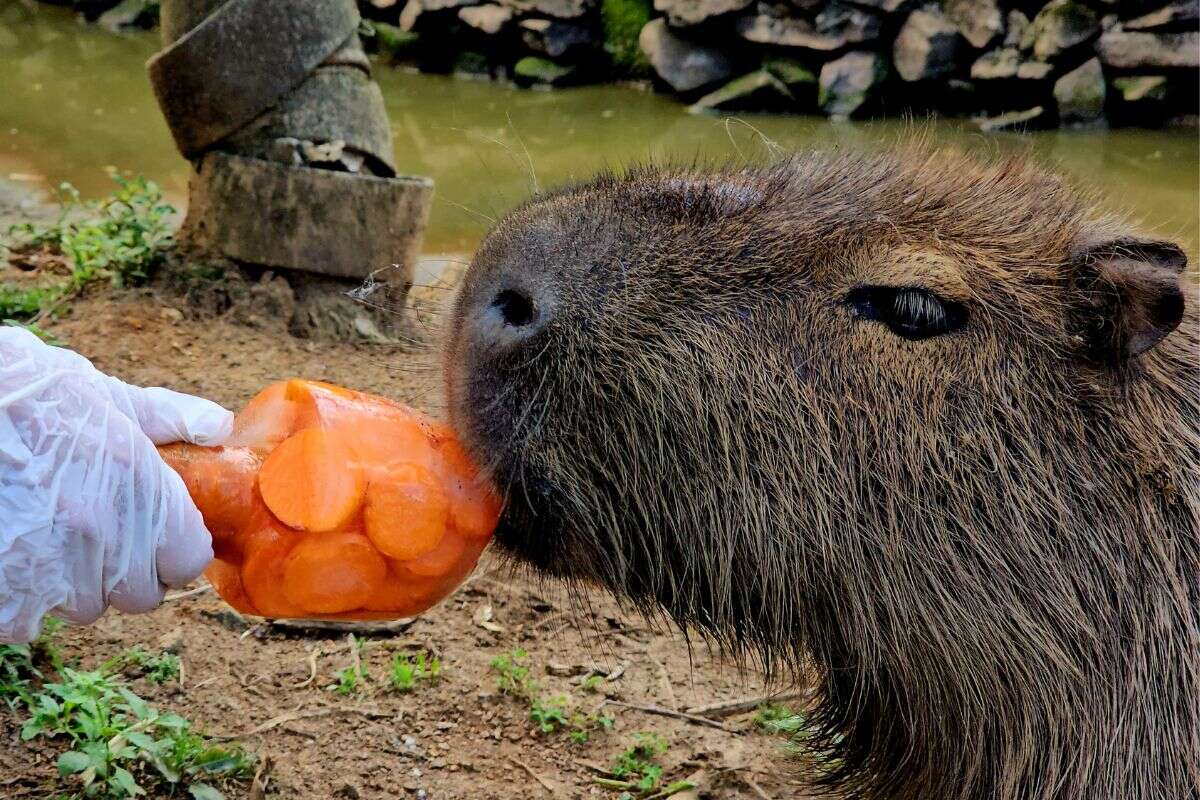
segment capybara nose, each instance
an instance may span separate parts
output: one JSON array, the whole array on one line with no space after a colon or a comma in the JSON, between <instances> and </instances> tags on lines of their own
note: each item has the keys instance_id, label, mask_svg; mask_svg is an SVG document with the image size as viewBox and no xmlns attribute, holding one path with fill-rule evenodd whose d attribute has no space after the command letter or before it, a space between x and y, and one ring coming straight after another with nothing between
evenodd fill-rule
<instances>
[{"instance_id":1,"label":"capybara nose","mask_svg":"<svg viewBox=\"0 0 1200 800\"><path fill-rule=\"evenodd\" d=\"M527 288L506 287L494 290L479 299L479 306L474 311L474 337L478 346L497 355L514 349L534 336L545 327L550 311L548 303Z\"/></svg>"}]
</instances>

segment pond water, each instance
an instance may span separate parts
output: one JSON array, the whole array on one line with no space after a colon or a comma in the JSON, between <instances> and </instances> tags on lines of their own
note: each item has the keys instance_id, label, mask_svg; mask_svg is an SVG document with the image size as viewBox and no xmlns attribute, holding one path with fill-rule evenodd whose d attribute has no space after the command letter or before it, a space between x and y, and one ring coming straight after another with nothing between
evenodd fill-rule
<instances>
[{"instance_id":1,"label":"pond water","mask_svg":"<svg viewBox=\"0 0 1200 800\"><path fill-rule=\"evenodd\" d=\"M904 122L833 123L818 117L747 115L735 120L689 114L675 100L627 86L588 87L550 92L522 90L494 83L420 74L380 65L376 70L392 121L400 170L433 177L437 194L424 248L431 253L470 252L493 218L529 195L534 179L543 187L586 177L598 170L646 160L757 159L767 157L763 136L787 149L892 140L904 133ZM102 196L112 187L105 168L141 173L163 184L178 206L185 195L188 165L176 152L147 82L143 63L158 47L157 33L120 35L79 23L65 10L19 0L0 0L0 175L47 189L69 180L87 196ZM1026 135L983 135L961 120L932 123L936 138L992 152L1027 148L1093 190L1113 209L1130 215L1158 233L1181 241L1195 263L1200 252L1199 146L1195 130L1049 131Z\"/></svg>"}]
</instances>

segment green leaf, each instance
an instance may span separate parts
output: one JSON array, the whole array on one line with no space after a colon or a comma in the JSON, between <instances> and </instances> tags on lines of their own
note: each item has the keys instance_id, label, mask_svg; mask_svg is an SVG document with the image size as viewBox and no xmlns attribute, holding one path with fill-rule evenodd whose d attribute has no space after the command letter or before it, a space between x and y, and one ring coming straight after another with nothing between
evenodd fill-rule
<instances>
[{"instance_id":1,"label":"green leaf","mask_svg":"<svg viewBox=\"0 0 1200 800\"><path fill-rule=\"evenodd\" d=\"M207 784L199 783L189 785L189 791L195 800L225 800L225 795L218 790Z\"/></svg>"},{"instance_id":2,"label":"green leaf","mask_svg":"<svg viewBox=\"0 0 1200 800\"><path fill-rule=\"evenodd\" d=\"M91 765L91 758L85 753L73 750L62 753L57 761L58 772L60 776L64 776L81 772L86 769Z\"/></svg>"},{"instance_id":3,"label":"green leaf","mask_svg":"<svg viewBox=\"0 0 1200 800\"><path fill-rule=\"evenodd\" d=\"M114 770L111 781L129 797L133 797L139 795L144 795L145 791L138 785L131 774L125 769L119 767Z\"/></svg>"}]
</instances>

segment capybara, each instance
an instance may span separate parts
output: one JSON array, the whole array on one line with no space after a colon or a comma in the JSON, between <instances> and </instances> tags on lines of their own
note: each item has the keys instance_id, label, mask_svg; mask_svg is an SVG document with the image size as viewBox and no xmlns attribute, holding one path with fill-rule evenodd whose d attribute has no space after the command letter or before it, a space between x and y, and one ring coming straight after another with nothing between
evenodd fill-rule
<instances>
[{"instance_id":1,"label":"capybara","mask_svg":"<svg viewBox=\"0 0 1200 800\"><path fill-rule=\"evenodd\" d=\"M914 800L1021 798L1169 800L1200 797L1200 332L1183 250L1103 213L1063 181L1020 157L986 159L915 145L877 155L805 153L768 166L708 170L641 168L538 197L499 222L482 243L453 308L446 361L450 413L477 457L487 462L507 495L497 539L508 552L552 575L605 585L651 614L661 608L679 623L786 675L814 674L821 698L804 744L827 766L817 779L845 797Z\"/></svg>"}]
</instances>

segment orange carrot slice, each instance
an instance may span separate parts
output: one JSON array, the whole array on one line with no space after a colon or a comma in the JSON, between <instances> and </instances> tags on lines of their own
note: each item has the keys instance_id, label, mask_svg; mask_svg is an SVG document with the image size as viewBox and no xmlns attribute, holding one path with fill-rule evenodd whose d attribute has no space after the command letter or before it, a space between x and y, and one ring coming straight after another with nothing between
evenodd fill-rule
<instances>
[{"instance_id":1,"label":"orange carrot slice","mask_svg":"<svg viewBox=\"0 0 1200 800\"><path fill-rule=\"evenodd\" d=\"M269 450L298 430L297 420L299 411L298 405L287 397L287 380L271 385L259 393L236 415L233 432L228 444L234 446L260 447Z\"/></svg>"},{"instance_id":2,"label":"orange carrot slice","mask_svg":"<svg viewBox=\"0 0 1200 800\"><path fill-rule=\"evenodd\" d=\"M331 531L345 524L361 505L366 486L365 478L355 464L352 452L336 432L317 428L310 428L297 433L283 442L268 456L259 473L259 488L265 504L277 518L291 527L312 532Z\"/></svg>"},{"instance_id":3,"label":"orange carrot slice","mask_svg":"<svg viewBox=\"0 0 1200 800\"><path fill-rule=\"evenodd\" d=\"M452 498L452 516L455 527L463 536L472 539L487 539L494 532L502 507L501 499L489 483L479 473L477 468L457 440L450 439L440 449L446 482Z\"/></svg>"},{"instance_id":4,"label":"orange carrot slice","mask_svg":"<svg viewBox=\"0 0 1200 800\"><path fill-rule=\"evenodd\" d=\"M369 601L383 583L387 573L387 564L364 535L344 532L304 536L288 556L283 567L283 583L285 592L290 601L311 613L328 614L344 612L359 608Z\"/></svg>"},{"instance_id":5,"label":"orange carrot slice","mask_svg":"<svg viewBox=\"0 0 1200 800\"><path fill-rule=\"evenodd\" d=\"M158 448L160 455L182 478L189 493L200 510L206 526L216 542L235 536L249 524L257 498L256 477L261 461L257 454L248 449L219 447L209 448L185 444L173 444Z\"/></svg>"},{"instance_id":6,"label":"orange carrot slice","mask_svg":"<svg viewBox=\"0 0 1200 800\"><path fill-rule=\"evenodd\" d=\"M205 576L213 586L218 595L233 608L243 614L259 615L259 611L254 607L249 597L245 592L238 567L227 561L218 558L213 560L205 570Z\"/></svg>"},{"instance_id":7,"label":"orange carrot slice","mask_svg":"<svg viewBox=\"0 0 1200 800\"><path fill-rule=\"evenodd\" d=\"M276 618L305 616L305 609L289 600L284 590L283 570L286 557L301 540L303 536L276 524L253 532L246 539L241 574L242 586L253 604L263 616Z\"/></svg>"},{"instance_id":8,"label":"orange carrot slice","mask_svg":"<svg viewBox=\"0 0 1200 800\"><path fill-rule=\"evenodd\" d=\"M428 608L438 597L437 593L441 588L441 583L438 579L419 576L410 572L399 562L392 561L387 575L382 584L364 605L365 610L391 612L395 615L410 616Z\"/></svg>"},{"instance_id":9,"label":"orange carrot slice","mask_svg":"<svg viewBox=\"0 0 1200 800\"><path fill-rule=\"evenodd\" d=\"M300 408L298 419L300 428L319 427L336 430L355 451L360 463L374 470L384 470L397 463L412 462L431 464L434 458L433 445L423 425L425 421L415 413L377 397L318 382L294 380L288 383L286 396Z\"/></svg>"},{"instance_id":10,"label":"orange carrot slice","mask_svg":"<svg viewBox=\"0 0 1200 800\"><path fill-rule=\"evenodd\" d=\"M442 577L450 573L464 553L465 544L462 536L455 531L445 533L436 548L414 559L404 561L404 566L414 574L433 578Z\"/></svg>"},{"instance_id":11,"label":"orange carrot slice","mask_svg":"<svg viewBox=\"0 0 1200 800\"><path fill-rule=\"evenodd\" d=\"M395 468L380 479L371 482L367 490L364 507L364 517L367 534L378 549L387 556L402 560L412 559L433 551L444 537L450 513L449 503L434 473L416 464L406 464Z\"/></svg>"}]
</instances>

